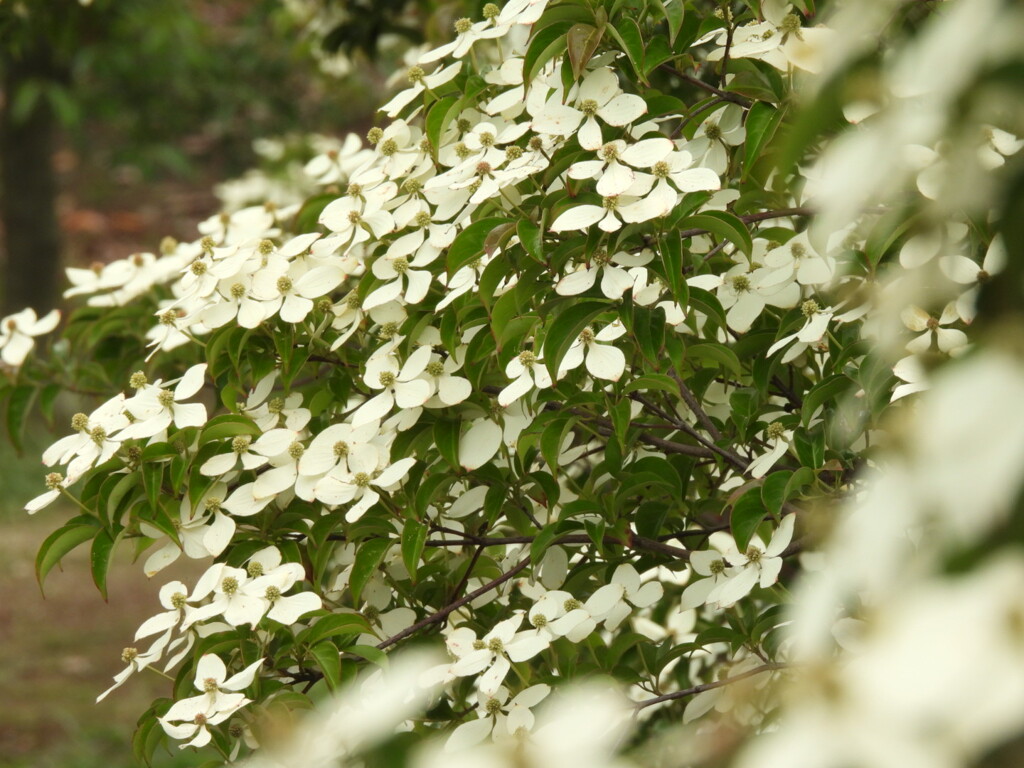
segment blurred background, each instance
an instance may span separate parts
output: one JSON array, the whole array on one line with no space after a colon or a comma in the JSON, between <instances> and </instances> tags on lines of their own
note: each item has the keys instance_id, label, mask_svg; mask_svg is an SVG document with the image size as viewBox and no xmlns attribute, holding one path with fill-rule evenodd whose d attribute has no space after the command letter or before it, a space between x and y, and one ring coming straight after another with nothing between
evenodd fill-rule
<instances>
[{"instance_id":1,"label":"blurred background","mask_svg":"<svg viewBox=\"0 0 1024 768\"><path fill-rule=\"evenodd\" d=\"M158 248L161 238L196 239L196 224L225 207L236 208L273 197L275 180L295 179L309 156L352 130L364 135L385 95L387 75L401 63L402 53L439 29L450 29L453 6L402 0L343 2L325 0L1 0L0 19L0 317L31 305L41 314L61 304L64 266L87 266ZM167 694L167 682L155 674L137 675L98 705L94 700L123 666L119 655L143 620L159 610L158 586L189 573L187 564L172 568L148 584L124 547L110 573L108 605L89 581L86 551L76 551L47 580L44 600L35 579L34 558L43 538L72 512L52 507L33 519L21 507L41 490L40 452L57 437L41 423L28 425L22 452L0 438L0 657L0 766L26 768L115 768L134 764L129 741L137 719L155 697ZM160 758L159 765L193 765L192 750ZM77 403L59 404L56 429L61 430Z\"/></svg>"}]
</instances>

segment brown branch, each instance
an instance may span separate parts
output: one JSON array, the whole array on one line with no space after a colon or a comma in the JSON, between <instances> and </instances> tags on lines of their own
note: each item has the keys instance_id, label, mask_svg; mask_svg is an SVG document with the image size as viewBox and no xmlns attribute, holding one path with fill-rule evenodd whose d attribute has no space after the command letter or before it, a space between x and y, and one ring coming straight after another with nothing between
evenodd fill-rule
<instances>
[{"instance_id":1,"label":"brown branch","mask_svg":"<svg viewBox=\"0 0 1024 768\"><path fill-rule=\"evenodd\" d=\"M443 608L379 643L376 647L382 650L400 641L433 624L441 622L451 613L511 579L528 566L531 558L527 557L511 569L495 579Z\"/></svg>"},{"instance_id":2,"label":"brown branch","mask_svg":"<svg viewBox=\"0 0 1024 768\"><path fill-rule=\"evenodd\" d=\"M663 702L687 697L718 688L767 672L786 668L790 665L779 663L768 663L743 673L721 680L696 686L686 689L666 694L639 702L634 706L638 710Z\"/></svg>"}]
</instances>

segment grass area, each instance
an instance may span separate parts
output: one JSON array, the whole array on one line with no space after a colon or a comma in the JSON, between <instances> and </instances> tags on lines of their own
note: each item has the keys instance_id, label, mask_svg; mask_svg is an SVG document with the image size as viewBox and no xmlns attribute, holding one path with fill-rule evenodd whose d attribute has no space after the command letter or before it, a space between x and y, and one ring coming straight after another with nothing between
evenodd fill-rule
<instances>
[{"instance_id":1,"label":"grass area","mask_svg":"<svg viewBox=\"0 0 1024 768\"><path fill-rule=\"evenodd\" d=\"M94 698L111 684L111 676L123 668L119 655L142 621L162 609L156 597L160 586L173 578L195 579L196 563L178 564L150 582L141 574L141 563L131 563L127 546L117 553L109 577L109 604L102 600L89 575L87 547L75 551L47 578L45 600L35 579L34 558L43 539L74 511L53 506L30 517L20 510L24 502L41 492L43 469L38 459L40 444L50 439L43 429L29 436L25 457L18 457L4 439L0 443L0 595L0 692L0 768L125 768L135 765L129 744L137 719L155 697L169 694L169 682L155 674L138 674L98 705ZM178 768L199 764L199 756L189 750L172 750L177 754L160 757L156 765Z\"/></svg>"}]
</instances>

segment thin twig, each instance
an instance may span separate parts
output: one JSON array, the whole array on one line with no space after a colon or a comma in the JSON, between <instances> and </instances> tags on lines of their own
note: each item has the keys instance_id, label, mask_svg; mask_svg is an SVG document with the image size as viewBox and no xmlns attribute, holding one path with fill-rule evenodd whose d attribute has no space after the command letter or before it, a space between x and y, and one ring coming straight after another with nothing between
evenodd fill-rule
<instances>
[{"instance_id":1,"label":"thin twig","mask_svg":"<svg viewBox=\"0 0 1024 768\"><path fill-rule=\"evenodd\" d=\"M718 688L767 672L786 668L790 665L780 663L769 663L732 677L659 696L639 702L634 706L638 710L663 702L687 697Z\"/></svg>"}]
</instances>

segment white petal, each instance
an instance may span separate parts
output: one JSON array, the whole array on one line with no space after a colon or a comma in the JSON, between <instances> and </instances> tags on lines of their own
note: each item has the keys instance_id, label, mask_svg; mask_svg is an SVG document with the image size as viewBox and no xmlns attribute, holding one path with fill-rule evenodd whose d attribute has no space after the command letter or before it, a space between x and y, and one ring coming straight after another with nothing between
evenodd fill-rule
<instances>
[{"instance_id":1,"label":"white petal","mask_svg":"<svg viewBox=\"0 0 1024 768\"><path fill-rule=\"evenodd\" d=\"M456 751L468 748L480 743L490 734L493 726L493 720L488 715L459 725L449 737L445 745L445 751Z\"/></svg>"},{"instance_id":2,"label":"white petal","mask_svg":"<svg viewBox=\"0 0 1024 768\"><path fill-rule=\"evenodd\" d=\"M580 146L585 149L593 151L599 149L603 143L603 139L600 126L594 117L587 117L577 134Z\"/></svg>"},{"instance_id":3,"label":"white petal","mask_svg":"<svg viewBox=\"0 0 1024 768\"><path fill-rule=\"evenodd\" d=\"M592 343L589 347L586 357L586 368L593 377L617 382L624 372L626 362L624 353L619 349L609 344Z\"/></svg>"},{"instance_id":4,"label":"white petal","mask_svg":"<svg viewBox=\"0 0 1024 768\"><path fill-rule=\"evenodd\" d=\"M557 232L586 229L603 218L606 210L601 206L583 204L576 206L562 213L549 227L550 231Z\"/></svg>"},{"instance_id":5,"label":"white petal","mask_svg":"<svg viewBox=\"0 0 1024 768\"><path fill-rule=\"evenodd\" d=\"M598 193L605 197L616 196L623 193L636 179L634 171L627 166L616 161L612 161L598 182L596 188Z\"/></svg>"},{"instance_id":6,"label":"white petal","mask_svg":"<svg viewBox=\"0 0 1024 768\"><path fill-rule=\"evenodd\" d=\"M182 377L174 390L174 401L183 401L195 395L203 387L203 381L208 364L202 363L191 367Z\"/></svg>"},{"instance_id":7,"label":"white petal","mask_svg":"<svg viewBox=\"0 0 1024 768\"><path fill-rule=\"evenodd\" d=\"M635 120L647 112L647 104L641 96L630 94L620 94L598 110L598 115L607 123L614 126L623 126Z\"/></svg>"},{"instance_id":8,"label":"white petal","mask_svg":"<svg viewBox=\"0 0 1024 768\"><path fill-rule=\"evenodd\" d=\"M461 438L459 444L459 461L461 466L469 470L474 470L490 461L497 452L502 442L502 428L490 420L481 420L474 424Z\"/></svg>"}]
</instances>

